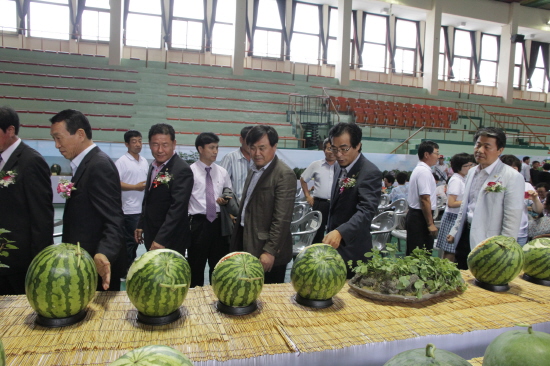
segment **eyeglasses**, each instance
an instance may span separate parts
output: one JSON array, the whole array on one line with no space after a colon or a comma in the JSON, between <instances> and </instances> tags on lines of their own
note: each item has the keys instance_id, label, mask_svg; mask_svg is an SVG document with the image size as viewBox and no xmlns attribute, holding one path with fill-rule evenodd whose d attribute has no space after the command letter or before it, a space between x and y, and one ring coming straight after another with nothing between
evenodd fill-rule
<instances>
[{"instance_id":1,"label":"eyeglasses","mask_svg":"<svg viewBox=\"0 0 550 366\"><path fill-rule=\"evenodd\" d=\"M352 147L350 146L348 147L331 147L330 150L334 153L332 154L337 154L339 151L342 154L346 154Z\"/></svg>"}]
</instances>

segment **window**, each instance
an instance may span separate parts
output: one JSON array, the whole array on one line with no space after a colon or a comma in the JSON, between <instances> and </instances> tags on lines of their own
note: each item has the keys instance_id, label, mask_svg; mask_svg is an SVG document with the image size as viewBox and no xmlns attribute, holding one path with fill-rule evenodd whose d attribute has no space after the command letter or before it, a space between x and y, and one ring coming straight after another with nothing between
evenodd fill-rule
<instances>
[{"instance_id":1,"label":"window","mask_svg":"<svg viewBox=\"0 0 550 366\"><path fill-rule=\"evenodd\" d=\"M235 0L224 0L217 2L216 14L212 37L212 53L229 55L233 55L234 37L234 24L236 8L236 4Z\"/></svg>"},{"instance_id":2,"label":"window","mask_svg":"<svg viewBox=\"0 0 550 366\"><path fill-rule=\"evenodd\" d=\"M336 42L338 34L338 8L330 8L329 23L329 33L327 49L327 64L335 65L337 60L339 57L337 50L337 42ZM351 20L350 35L350 61L353 60L354 49L353 45L354 31L354 25L353 20Z\"/></svg>"},{"instance_id":3,"label":"window","mask_svg":"<svg viewBox=\"0 0 550 366\"><path fill-rule=\"evenodd\" d=\"M542 50L539 49L538 56L536 62L535 69L531 77L531 88L526 89L529 91L542 92L546 91L547 84L542 53ZM533 60L530 61L533 62Z\"/></svg>"},{"instance_id":4,"label":"window","mask_svg":"<svg viewBox=\"0 0 550 366\"><path fill-rule=\"evenodd\" d=\"M110 15L109 11L110 9L109 0L87 0L85 8L82 14L82 27L81 25L82 33L81 38L88 40L109 41L110 37Z\"/></svg>"},{"instance_id":5,"label":"window","mask_svg":"<svg viewBox=\"0 0 550 366\"><path fill-rule=\"evenodd\" d=\"M520 43L515 45L515 50L514 73L513 84L513 88L521 89L521 84L523 65L523 50L524 44Z\"/></svg>"},{"instance_id":6,"label":"window","mask_svg":"<svg viewBox=\"0 0 550 366\"><path fill-rule=\"evenodd\" d=\"M471 70L472 64L472 46L470 32L461 30L455 29L454 46L454 52L453 73L456 81L470 81Z\"/></svg>"},{"instance_id":7,"label":"window","mask_svg":"<svg viewBox=\"0 0 550 366\"><path fill-rule=\"evenodd\" d=\"M280 20L279 12L277 4L275 0L259 0L257 25L254 35L254 43L253 52L254 56L281 58L283 42L282 31L282 26Z\"/></svg>"},{"instance_id":8,"label":"window","mask_svg":"<svg viewBox=\"0 0 550 366\"><path fill-rule=\"evenodd\" d=\"M441 26L440 34L439 55L438 78L440 80L447 81L448 79L448 60L445 54L445 28Z\"/></svg>"},{"instance_id":9,"label":"window","mask_svg":"<svg viewBox=\"0 0 550 366\"><path fill-rule=\"evenodd\" d=\"M319 63L319 48L320 43L319 38L319 13L317 5L313 5L301 3L297 3L296 7L293 32L290 51L290 61L314 64Z\"/></svg>"},{"instance_id":10,"label":"window","mask_svg":"<svg viewBox=\"0 0 550 366\"><path fill-rule=\"evenodd\" d=\"M144 0L130 0L128 17L127 18L125 45L132 46L156 48L161 48L161 30L162 26L161 15L161 7L160 2Z\"/></svg>"},{"instance_id":11,"label":"window","mask_svg":"<svg viewBox=\"0 0 550 366\"><path fill-rule=\"evenodd\" d=\"M417 36L417 22L401 19L397 19L396 24L396 38L395 61L395 73L414 74L416 69Z\"/></svg>"},{"instance_id":12,"label":"window","mask_svg":"<svg viewBox=\"0 0 550 366\"><path fill-rule=\"evenodd\" d=\"M372 71L380 72L384 73L386 69L386 53L387 25L388 17L370 14L366 14L365 20L364 46L362 56L363 64L362 69Z\"/></svg>"},{"instance_id":13,"label":"window","mask_svg":"<svg viewBox=\"0 0 550 366\"><path fill-rule=\"evenodd\" d=\"M30 27L29 35L33 37L49 38L56 39L68 40L70 27L69 22L69 9L67 0L49 0L47 1L31 1L28 15ZM55 18L55 22L51 20Z\"/></svg>"},{"instance_id":14,"label":"window","mask_svg":"<svg viewBox=\"0 0 550 366\"><path fill-rule=\"evenodd\" d=\"M204 32L203 34L204 16L204 2L195 0L175 0L173 13L174 17L172 23L172 47L175 48L201 50L203 47Z\"/></svg>"},{"instance_id":15,"label":"window","mask_svg":"<svg viewBox=\"0 0 550 366\"><path fill-rule=\"evenodd\" d=\"M481 82L480 80L479 85L496 86L499 51L498 43L499 39L498 36L486 34L482 34L481 43L481 47L480 76Z\"/></svg>"},{"instance_id":16,"label":"window","mask_svg":"<svg viewBox=\"0 0 550 366\"><path fill-rule=\"evenodd\" d=\"M17 32L17 25L16 2L13 0L0 0L0 9L3 9L0 12L0 31L5 32Z\"/></svg>"}]
</instances>

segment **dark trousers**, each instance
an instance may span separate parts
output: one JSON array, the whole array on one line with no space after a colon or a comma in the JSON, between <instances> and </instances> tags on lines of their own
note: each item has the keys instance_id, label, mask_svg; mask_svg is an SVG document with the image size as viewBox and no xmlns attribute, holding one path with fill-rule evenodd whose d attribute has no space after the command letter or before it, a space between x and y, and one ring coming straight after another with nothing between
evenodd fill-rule
<instances>
[{"instance_id":1,"label":"dark trousers","mask_svg":"<svg viewBox=\"0 0 550 366\"><path fill-rule=\"evenodd\" d=\"M435 238L431 235L428 229L428 225L421 209L417 209L409 208L406 217L406 230L407 234L406 247L407 245L406 255L410 255L415 248L425 248L432 251Z\"/></svg>"},{"instance_id":2,"label":"dark trousers","mask_svg":"<svg viewBox=\"0 0 550 366\"><path fill-rule=\"evenodd\" d=\"M322 215L322 220L321 225L318 230L313 240L313 244L317 243L321 243L324 237L329 213L330 205L330 200L322 200L314 197L314 203L312 207L313 211L320 211Z\"/></svg>"},{"instance_id":3,"label":"dark trousers","mask_svg":"<svg viewBox=\"0 0 550 366\"><path fill-rule=\"evenodd\" d=\"M190 217L191 239L191 245L187 250L188 259L191 269L191 287L204 286L204 274L206 262L208 262L209 268L209 279L211 280L214 268L220 259L224 256L229 253L229 237L223 237L221 234L221 220L218 216L213 222L208 221L205 215L194 215Z\"/></svg>"},{"instance_id":4,"label":"dark trousers","mask_svg":"<svg viewBox=\"0 0 550 366\"><path fill-rule=\"evenodd\" d=\"M266 272L264 282L265 284L269 284L284 283L285 276L286 272L286 265L280 265L278 266L273 266L270 272Z\"/></svg>"},{"instance_id":5,"label":"dark trousers","mask_svg":"<svg viewBox=\"0 0 550 366\"><path fill-rule=\"evenodd\" d=\"M467 258L471 251L470 242L470 233L471 225L466 222L463 227L463 230L459 241L457 245L456 250L455 256L458 269L466 270L468 269Z\"/></svg>"},{"instance_id":6,"label":"dark trousers","mask_svg":"<svg viewBox=\"0 0 550 366\"><path fill-rule=\"evenodd\" d=\"M124 215L125 235L124 234L126 244L127 260L127 271L135 259L137 254L136 254L139 244L135 240L134 233L137 227L138 222L141 214L127 214L129 215Z\"/></svg>"},{"instance_id":7,"label":"dark trousers","mask_svg":"<svg viewBox=\"0 0 550 366\"><path fill-rule=\"evenodd\" d=\"M20 273L0 276L0 296L9 295L20 295L25 294L25 279L26 275L25 271Z\"/></svg>"}]
</instances>

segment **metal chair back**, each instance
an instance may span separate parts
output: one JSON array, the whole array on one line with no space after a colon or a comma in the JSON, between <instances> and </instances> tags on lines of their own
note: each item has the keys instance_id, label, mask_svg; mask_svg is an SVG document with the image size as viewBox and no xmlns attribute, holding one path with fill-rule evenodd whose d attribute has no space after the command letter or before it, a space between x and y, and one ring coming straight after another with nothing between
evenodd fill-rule
<instances>
[{"instance_id":1,"label":"metal chair back","mask_svg":"<svg viewBox=\"0 0 550 366\"><path fill-rule=\"evenodd\" d=\"M320 228L322 220L322 215L320 211L310 211L304 216L298 220L291 222L290 229L292 237L294 242L293 247L293 255L295 256L305 247L311 245L317 231Z\"/></svg>"},{"instance_id":2,"label":"metal chair back","mask_svg":"<svg viewBox=\"0 0 550 366\"><path fill-rule=\"evenodd\" d=\"M372 242L373 248L378 248L376 249L382 250L386 248L386 243L390 240L391 232L396 228L397 222L394 212L387 211L377 215L372 221L371 226L371 230Z\"/></svg>"},{"instance_id":3,"label":"metal chair back","mask_svg":"<svg viewBox=\"0 0 550 366\"><path fill-rule=\"evenodd\" d=\"M310 205L306 202L302 202L298 203L295 203L293 212L292 221L292 222L297 221L304 217L307 213L311 212L312 209Z\"/></svg>"}]
</instances>

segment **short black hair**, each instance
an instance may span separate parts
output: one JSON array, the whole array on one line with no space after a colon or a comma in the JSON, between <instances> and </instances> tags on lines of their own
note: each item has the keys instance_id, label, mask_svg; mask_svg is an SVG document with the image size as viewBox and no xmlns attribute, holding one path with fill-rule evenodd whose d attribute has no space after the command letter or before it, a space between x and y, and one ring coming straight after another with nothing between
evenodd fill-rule
<instances>
[{"instance_id":1,"label":"short black hair","mask_svg":"<svg viewBox=\"0 0 550 366\"><path fill-rule=\"evenodd\" d=\"M543 170L547 171L550 170L550 163L544 163L543 166Z\"/></svg>"},{"instance_id":2,"label":"short black hair","mask_svg":"<svg viewBox=\"0 0 550 366\"><path fill-rule=\"evenodd\" d=\"M532 162L533 166L535 164L540 164L540 162L535 160L535 161Z\"/></svg>"},{"instance_id":3,"label":"short black hair","mask_svg":"<svg viewBox=\"0 0 550 366\"><path fill-rule=\"evenodd\" d=\"M325 138L322 145L322 150L326 150L327 144L330 145L331 143L329 138Z\"/></svg>"},{"instance_id":4,"label":"short black hair","mask_svg":"<svg viewBox=\"0 0 550 366\"><path fill-rule=\"evenodd\" d=\"M149 131L148 136L149 142L151 139L153 135L159 134L170 135L171 142L175 140L175 132L174 128L170 125L165 123L159 123L152 126L151 127Z\"/></svg>"},{"instance_id":5,"label":"short black hair","mask_svg":"<svg viewBox=\"0 0 550 366\"><path fill-rule=\"evenodd\" d=\"M395 181L395 177L393 175L389 174L388 174L383 177L391 184L393 184Z\"/></svg>"},{"instance_id":6,"label":"short black hair","mask_svg":"<svg viewBox=\"0 0 550 366\"><path fill-rule=\"evenodd\" d=\"M450 161L451 167L454 172L457 173L462 169L462 166L468 163L472 162L473 157L471 154L465 153L459 153L454 155L453 155Z\"/></svg>"},{"instance_id":7,"label":"short black hair","mask_svg":"<svg viewBox=\"0 0 550 366\"><path fill-rule=\"evenodd\" d=\"M92 140L92 130L89 121L85 115L81 112L76 110L71 109L67 109L58 113L49 120L53 124L64 121L66 125L66 130L73 136L79 129L83 129L88 139Z\"/></svg>"},{"instance_id":8,"label":"short black hair","mask_svg":"<svg viewBox=\"0 0 550 366\"><path fill-rule=\"evenodd\" d=\"M195 146L198 152L198 149L199 146L204 148L204 146L209 144L212 143L219 143L219 137L213 133L211 132L201 132L197 137L195 141Z\"/></svg>"},{"instance_id":9,"label":"short black hair","mask_svg":"<svg viewBox=\"0 0 550 366\"><path fill-rule=\"evenodd\" d=\"M404 172L401 172L397 174L396 179L399 185L402 185L406 183L408 176L408 174Z\"/></svg>"},{"instance_id":10,"label":"short black hair","mask_svg":"<svg viewBox=\"0 0 550 366\"><path fill-rule=\"evenodd\" d=\"M352 148L356 148L361 142L362 136L362 132L361 128L357 125L353 123L348 123L340 122L332 127L329 132L329 139L332 144L334 138L338 137L347 132L350 136L350 143ZM361 149L358 151L361 152Z\"/></svg>"},{"instance_id":11,"label":"short black hair","mask_svg":"<svg viewBox=\"0 0 550 366\"><path fill-rule=\"evenodd\" d=\"M273 127L265 125L257 125L250 129L250 130L246 136L246 144L250 146L254 144L264 137L263 136L267 135L271 148L278 143L278 133Z\"/></svg>"},{"instance_id":12,"label":"short black hair","mask_svg":"<svg viewBox=\"0 0 550 366\"><path fill-rule=\"evenodd\" d=\"M124 139L125 143L130 143L130 140L135 137L142 137L142 135L139 131L135 130L128 130L124 135Z\"/></svg>"},{"instance_id":13,"label":"short black hair","mask_svg":"<svg viewBox=\"0 0 550 366\"><path fill-rule=\"evenodd\" d=\"M512 167L516 167L520 172L522 168L522 164L520 160L514 155L509 154L505 154L500 156L500 159L503 163Z\"/></svg>"},{"instance_id":14,"label":"short black hair","mask_svg":"<svg viewBox=\"0 0 550 366\"><path fill-rule=\"evenodd\" d=\"M478 130L474 136L473 141L475 144L480 136L484 136L491 137L496 139L497 149L505 148L506 144L506 136L503 130L499 128L491 127L485 127L478 129Z\"/></svg>"},{"instance_id":15,"label":"short black hair","mask_svg":"<svg viewBox=\"0 0 550 366\"><path fill-rule=\"evenodd\" d=\"M5 133L10 126L14 126L15 131L15 135L18 135L20 126L19 118L15 110L9 107L0 107L0 129Z\"/></svg>"},{"instance_id":16,"label":"short black hair","mask_svg":"<svg viewBox=\"0 0 550 366\"><path fill-rule=\"evenodd\" d=\"M246 136L248 133L253 127L254 126L246 126L242 128L240 132L241 137L244 141L246 138Z\"/></svg>"},{"instance_id":17,"label":"short black hair","mask_svg":"<svg viewBox=\"0 0 550 366\"><path fill-rule=\"evenodd\" d=\"M424 155L427 151L430 155L431 154L433 153L435 149L439 149L439 148L438 144L430 140L426 140L421 142L418 148L418 156L420 160L424 159Z\"/></svg>"},{"instance_id":18,"label":"short black hair","mask_svg":"<svg viewBox=\"0 0 550 366\"><path fill-rule=\"evenodd\" d=\"M543 182L539 183L535 186L535 189L541 188L545 188L547 192L550 192L550 184Z\"/></svg>"},{"instance_id":19,"label":"short black hair","mask_svg":"<svg viewBox=\"0 0 550 366\"><path fill-rule=\"evenodd\" d=\"M524 156L522 159L523 162L525 162L531 158L528 156Z\"/></svg>"}]
</instances>

